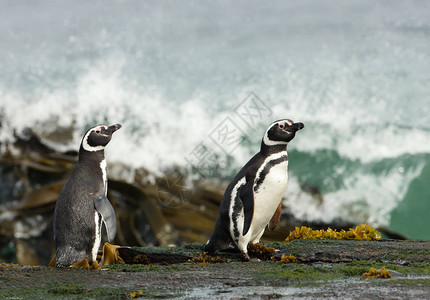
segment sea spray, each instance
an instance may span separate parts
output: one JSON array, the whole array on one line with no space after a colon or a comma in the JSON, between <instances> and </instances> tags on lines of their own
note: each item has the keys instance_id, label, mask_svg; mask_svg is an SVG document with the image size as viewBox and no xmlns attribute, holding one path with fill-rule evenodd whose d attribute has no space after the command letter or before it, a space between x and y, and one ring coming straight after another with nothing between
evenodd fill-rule
<instances>
[{"instance_id":1,"label":"sea spray","mask_svg":"<svg viewBox=\"0 0 430 300\"><path fill-rule=\"evenodd\" d=\"M329 222L335 219L377 225L390 225L390 213L407 198L422 204L429 202L425 195L410 190L414 181L428 182L428 173L424 172L430 154L429 101L429 5L427 1L410 2L396 1L384 2L362 1L351 3L340 1L325 3L313 1L298 5L294 2L274 1L270 7L262 2L236 2L220 1L178 5L167 2L129 0L122 3L99 1L72 3L60 0L55 6L46 1L5 4L0 12L2 45L0 49L0 151L19 155L11 145L30 128L49 146L61 152L75 151L85 130L97 124L117 122L124 125L124 131L118 134L116 147L106 152L111 167L118 166L111 174L133 180L132 171L143 167L156 175L178 168L194 179L205 180L229 179L257 150L264 128L275 119L288 118L304 122L307 128L289 145L290 165L290 181L286 194L285 207L299 218ZM273 111L252 128L238 118L235 109L253 92ZM228 117L243 131L239 147L227 153L212 141L210 134ZM190 166L187 158L200 144L213 153L212 173ZM317 187L321 196L316 199L308 191ZM401 220L414 218L416 213L412 210Z\"/></svg>"}]
</instances>

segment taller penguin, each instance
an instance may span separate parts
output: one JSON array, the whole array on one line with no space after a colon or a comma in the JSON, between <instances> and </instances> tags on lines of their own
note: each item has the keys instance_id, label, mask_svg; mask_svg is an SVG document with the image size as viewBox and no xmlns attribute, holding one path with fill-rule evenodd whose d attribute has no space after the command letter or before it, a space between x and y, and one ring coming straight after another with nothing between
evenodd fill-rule
<instances>
[{"instance_id":1,"label":"taller penguin","mask_svg":"<svg viewBox=\"0 0 430 300\"><path fill-rule=\"evenodd\" d=\"M108 240L112 241L116 234L116 216L113 208L107 197L107 185L106 162L104 154L104 148L110 141L114 132L121 128L120 124L110 126L100 125L87 131L82 140L79 151L79 158L75 167L60 194L55 207L53 226L56 251L56 267L67 267L86 258L89 264L96 262L97 252L100 246L102 222L105 226Z\"/></svg>"},{"instance_id":2,"label":"taller penguin","mask_svg":"<svg viewBox=\"0 0 430 300\"><path fill-rule=\"evenodd\" d=\"M249 261L247 247L250 242L257 243L263 234L268 223L270 229L274 228L279 220L280 214L282 197L286 189L288 178L287 170L288 164L287 144L295 137L296 132L304 127L304 123L295 123L287 118L272 123L268 128L263 137L260 152L250 159L234 178L227 188L223 197L214 230L209 240L205 246L205 251L212 252L236 246L241 252L244 260Z\"/></svg>"}]
</instances>

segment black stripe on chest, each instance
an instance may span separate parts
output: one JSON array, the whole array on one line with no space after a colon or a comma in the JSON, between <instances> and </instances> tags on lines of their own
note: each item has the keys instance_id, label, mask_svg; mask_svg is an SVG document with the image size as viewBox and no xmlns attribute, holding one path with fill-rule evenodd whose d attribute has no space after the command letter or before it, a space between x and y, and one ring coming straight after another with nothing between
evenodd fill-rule
<instances>
[{"instance_id":1,"label":"black stripe on chest","mask_svg":"<svg viewBox=\"0 0 430 300\"><path fill-rule=\"evenodd\" d=\"M288 157L287 155L283 155L283 156L274 160L268 162L261 172L259 177L254 187L254 191L257 192L261 185L264 181L266 177L270 171L270 169L278 164L288 161Z\"/></svg>"}]
</instances>

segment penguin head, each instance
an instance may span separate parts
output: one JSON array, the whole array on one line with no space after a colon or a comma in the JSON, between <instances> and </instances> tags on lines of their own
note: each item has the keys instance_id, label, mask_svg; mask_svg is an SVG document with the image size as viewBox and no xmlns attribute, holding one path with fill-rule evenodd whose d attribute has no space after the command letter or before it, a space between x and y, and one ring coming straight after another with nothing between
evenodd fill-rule
<instances>
[{"instance_id":1,"label":"penguin head","mask_svg":"<svg viewBox=\"0 0 430 300\"><path fill-rule=\"evenodd\" d=\"M81 147L86 151L92 152L104 150L105 146L108 144L112 137L113 133L122 127L120 124L117 124L109 126L103 125L99 125L92 128L87 131L82 140Z\"/></svg>"},{"instance_id":2,"label":"penguin head","mask_svg":"<svg viewBox=\"0 0 430 300\"><path fill-rule=\"evenodd\" d=\"M300 122L295 123L291 120L287 119L282 119L284 120L279 120L274 122L270 125L265 133L263 138L263 142L266 146L285 145L295 137L295 133L303 128L304 128L304 124Z\"/></svg>"}]
</instances>

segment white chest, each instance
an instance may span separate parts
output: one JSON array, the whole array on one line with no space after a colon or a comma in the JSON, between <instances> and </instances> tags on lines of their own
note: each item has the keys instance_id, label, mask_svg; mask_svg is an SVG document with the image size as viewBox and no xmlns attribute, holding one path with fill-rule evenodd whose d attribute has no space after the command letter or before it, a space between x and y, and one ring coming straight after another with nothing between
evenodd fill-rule
<instances>
[{"instance_id":1,"label":"white chest","mask_svg":"<svg viewBox=\"0 0 430 300\"><path fill-rule=\"evenodd\" d=\"M257 191L254 191L254 215L252 225L256 234L262 230L268 223L272 217L282 199L283 196L286 190L288 179L288 161L284 161L273 166L265 176L263 181L260 184Z\"/></svg>"},{"instance_id":2,"label":"white chest","mask_svg":"<svg viewBox=\"0 0 430 300\"><path fill-rule=\"evenodd\" d=\"M95 215L95 239L94 244L92 250L92 260L95 261L96 261L97 256L97 252L100 246L101 242L101 234L100 221L99 214L96 210Z\"/></svg>"},{"instance_id":3,"label":"white chest","mask_svg":"<svg viewBox=\"0 0 430 300\"><path fill-rule=\"evenodd\" d=\"M107 195L107 175L106 168L107 166L106 161L105 159L101 161L100 166L102 174L102 178L104 187L105 195Z\"/></svg>"}]
</instances>

